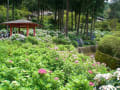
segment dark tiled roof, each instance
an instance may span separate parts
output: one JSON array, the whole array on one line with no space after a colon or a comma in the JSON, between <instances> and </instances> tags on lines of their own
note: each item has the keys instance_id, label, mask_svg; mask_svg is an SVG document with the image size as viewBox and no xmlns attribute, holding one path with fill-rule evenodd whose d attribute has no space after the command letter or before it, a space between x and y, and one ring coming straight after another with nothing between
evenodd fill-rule
<instances>
[{"instance_id":1,"label":"dark tiled roof","mask_svg":"<svg viewBox=\"0 0 120 90\"><path fill-rule=\"evenodd\" d=\"M23 24L21 23L26 24L24 23L28 24L26 23L33 24L37 24L35 23L34 23L31 21L26 20L22 19L21 20L17 20L5 22L1 23L4 24L20 24L18 23Z\"/></svg>"}]
</instances>

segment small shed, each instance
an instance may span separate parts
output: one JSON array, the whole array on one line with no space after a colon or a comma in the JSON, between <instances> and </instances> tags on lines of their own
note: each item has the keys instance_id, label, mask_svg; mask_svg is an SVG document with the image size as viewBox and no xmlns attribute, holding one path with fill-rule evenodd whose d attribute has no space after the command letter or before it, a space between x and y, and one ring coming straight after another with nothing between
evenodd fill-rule
<instances>
[{"instance_id":1,"label":"small shed","mask_svg":"<svg viewBox=\"0 0 120 90\"><path fill-rule=\"evenodd\" d=\"M36 34L36 30L35 29L38 25L38 24L31 22L33 21L23 20L24 19L20 20L10 21L2 23L2 25L8 25L10 28L10 36L12 36L12 30L14 27L19 28L19 32L20 32L20 28L26 28L27 31L26 36L29 36L29 28L33 28L33 36L37 35Z\"/></svg>"}]
</instances>

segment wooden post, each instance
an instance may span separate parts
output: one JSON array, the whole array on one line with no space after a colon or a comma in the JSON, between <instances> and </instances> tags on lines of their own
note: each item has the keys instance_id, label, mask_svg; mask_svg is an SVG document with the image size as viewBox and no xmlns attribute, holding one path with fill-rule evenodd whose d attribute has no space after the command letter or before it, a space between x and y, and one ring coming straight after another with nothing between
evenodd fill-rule
<instances>
[{"instance_id":1,"label":"wooden post","mask_svg":"<svg viewBox=\"0 0 120 90\"><path fill-rule=\"evenodd\" d=\"M36 36L36 31L34 26L33 31L33 36Z\"/></svg>"},{"instance_id":2,"label":"wooden post","mask_svg":"<svg viewBox=\"0 0 120 90\"><path fill-rule=\"evenodd\" d=\"M29 24L27 24L27 38L29 35Z\"/></svg>"},{"instance_id":3,"label":"wooden post","mask_svg":"<svg viewBox=\"0 0 120 90\"><path fill-rule=\"evenodd\" d=\"M12 35L12 25L10 25L10 38Z\"/></svg>"},{"instance_id":4,"label":"wooden post","mask_svg":"<svg viewBox=\"0 0 120 90\"><path fill-rule=\"evenodd\" d=\"M21 34L20 27L19 28L18 33Z\"/></svg>"}]
</instances>

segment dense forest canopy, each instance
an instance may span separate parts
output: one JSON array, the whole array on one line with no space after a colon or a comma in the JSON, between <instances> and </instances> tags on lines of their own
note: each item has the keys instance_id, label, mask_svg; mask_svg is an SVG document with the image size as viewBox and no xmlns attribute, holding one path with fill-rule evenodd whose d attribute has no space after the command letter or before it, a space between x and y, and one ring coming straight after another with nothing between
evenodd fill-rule
<instances>
[{"instance_id":1,"label":"dense forest canopy","mask_svg":"<svg viewBox=\"0 0 120 90\"><path fill-rule=\"evenodd\" d=\"M82 34L86 35L86 38L90 32L91 35L90 35L92 38L92 34L95 29L95 24L98 17L107 18L119 18L120 14L118 6L119 6L120 2L120 0L113 0L109 3L108 4L108 0L28 0L1 0L0 3L0 12L2 12L5 14L0 14L0 22L8 21L12 20L23 19L29 19L42 25L45 26L46 23L45 22L46 18L50 19L47 21L51 23L49 24L55 25L53 26L62 32L65 32L66 36L68 35L68 31L71 31L76 30L76 34L78 35L79 33ZM52 12L52 16L50 18L46 17L45 16L45 12Z\"/></svg>"}]
</instances>

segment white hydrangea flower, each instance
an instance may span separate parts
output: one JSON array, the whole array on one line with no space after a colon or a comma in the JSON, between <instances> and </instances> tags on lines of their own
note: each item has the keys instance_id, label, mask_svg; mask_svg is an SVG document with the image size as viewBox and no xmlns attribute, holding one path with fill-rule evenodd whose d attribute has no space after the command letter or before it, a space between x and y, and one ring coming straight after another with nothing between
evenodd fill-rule
<instances>
[{"instance_id":1,"label":"white hydrangea flower","mask_svg":"<svg viewBox=\"0 0 120 90\"><path fill-rule=\"evenodd\" d=\"M112 78L114 76L112 74L108 73L106 74L97 74L94 79L95 80L99 80L100 82L100 79L106 79L107 80Z\"/></svg>"},{"instance_id":2,"label":"white hydrangea flower","mask_svg":"<svg viewBox=\"0 0 120 90\"><path fill-rule=\"evenodd\" d=\"M117 90L117 88L111 85L104 85L100 87L99 90Z\"/></svg>"},{"instance_id":3,"label":"white hydrangea flower","mask_svg":"<svg viewBox=\"0 0 120 90\"><path fill-rule=\"evenodd\" d=\"M16 81L12 81L11 85L12 84L16 86L19 86L20 84Z\"/></svg>"},{"instance_id":4,"label":"white hydrangea flower","mask_svg":"<svg viewBox=\"0 0 120 90\"><path fill-rule=\"evenodd\" d=\"M117 77L117 80L120 80L120 69L119 67L115 73L114 71L114 76Z\"/></svg>"},{"instance_id":5,"label":"white hydrangea flower","mask_svg":"<svg viewBox=\"0 0 120 90\"><path fill-rule=\"evenodd\" d=\"M120 86L115 87L119 90L120 88Z\"/></svg>"},{"instance_id":6,"label":"white hydrangea flower","mask_svg":"<svg viewBox=\"0 0 120 90\"><path fill-rule=\"evenodd\" d=\"M117 68L117 71L120 71L120 68Z\"/></svg>"}]
</instances>

